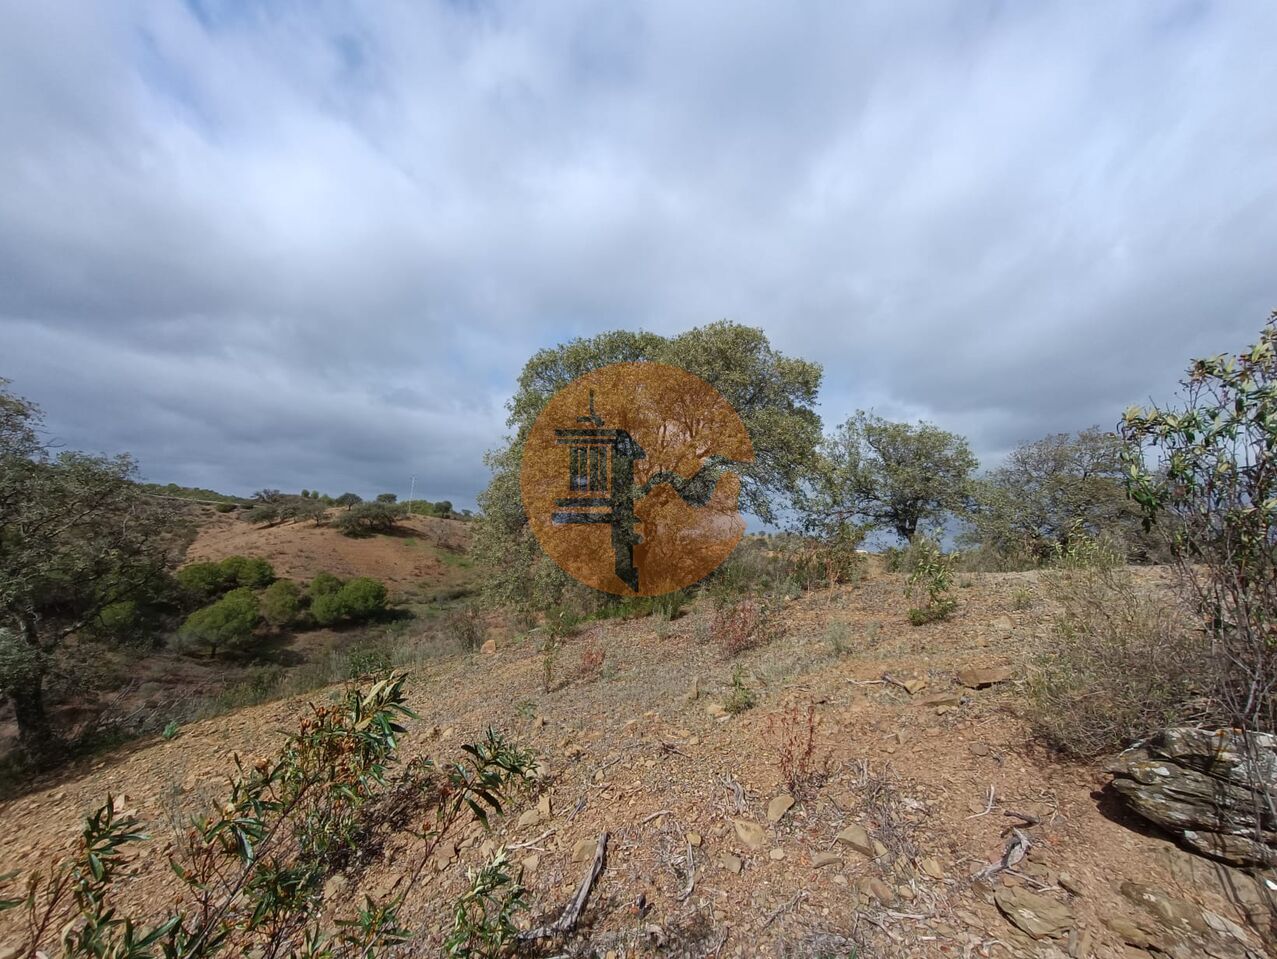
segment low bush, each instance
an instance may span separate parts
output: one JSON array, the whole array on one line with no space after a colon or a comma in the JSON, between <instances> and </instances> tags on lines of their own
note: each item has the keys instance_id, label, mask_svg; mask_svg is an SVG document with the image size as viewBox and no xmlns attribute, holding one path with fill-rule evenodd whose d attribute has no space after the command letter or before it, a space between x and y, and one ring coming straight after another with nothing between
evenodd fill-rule
<instances>
[{"instance_id":1,"label":"low bush","mask_svg":"<svg viewBox=\"0 0 1277 959\"><path fill-rule=\"evenodd\" d=\"M756 693L745 684L743 668L737 666L733 673L732 686L723 704L725 711L732 715L738 715L754 707L757 701Z\"/></svg>"},{"instance_id":2,"label":"low bush","mask_svg":"<svg viewBox=\"0 0 1277 959\"><path fill-rule=\"evenodd\" d=\"M1207 646L1199 633L1187 628L1185 614L1172 597L1139 589L1127 570L1102 565L1072 568L1052 575L1049 586L1060 607L1052 635L1032 656L1027 679L1029 717L1039 737L1054 748L1078 757L1091 757L1115 750L1164 726L1191 717L1193 699L1208 688L1211 674Z\"/></svg>"},{"instance_id":3,"label":"low bush","mask_svg":"<svg viewBox=\"0 0 1277 959\"><path fill-rule=\"evenodd\" d=\"M179 584L193 603L206 603L218 597L230 588L227 582L227 577L220 564L215 562L201 562L188 565L178 570L175 576Z\"/></svg>"},{"instance_id":4,"label":"low bush","mask_svg":"<svg viewBox=\"0 0 1277 959\"><path fill-rule=\"evenodd\" d=\"M323 627L340 622L359 623L375 619L385 612L387 601L387 592L383 583L370 577L356 577L346 582L334 592L326 592L313 596L310 609L314 620Z\"/></svg>"},{"instance_id":5,"label":"low bush","mask_svg":"<svg viewBox=\"0 0 1277 959\"><path fill-rule=\"evenodd\" d=\"M920 537L910 548L912 567L907 579L906 593L912 600L921 592L925 592L927 599L925 606L910 608L909 619L912 625L917 626L947 618L957 607L957 602L947 594L952 586L952 559L944 555L936 543Z\"/></svg>"},{"instance_id":6,"label":"low bush","mask_svg":"<svg viewBox=\"0 0 1277 959\"><path fill-rule=\"evenodd\" d=\"M730 657L740 653L766 644L779 637L782 631L781 624L772 600L748 598L726 607L716 610L711 627L711 639Z\"/></svg>"},{"instance_id":7,"label":"low bush","mask_svg":"<svg viewBox=\"0 0 1277 959\"><path fill-rule=\"evenodd\" d=\"M480 611L472 606L466 606L447 612L441 625L441 630L444 635L455 640L462 649L471 652L476 652L481 648L486 637L486 628Z\"/></svg>"},{"instance_id":8,"label":"low bush","mask_svg":"<svg viewBox=\"0 0 1277 959\"><path fill-rule=\"evenodd\" d=\"M219 563L226 581L229 585L256 589L266 587L275 580L275 572L270 563L263 559L235 555L226 558Z\"/></svg>"},{"instance_id":9,"label":"low bush","mask_svg":"<svg viewBox=\"0 0 1277 959\"><path fill-rule=\"evenodd\" d=\"M604 650L591 640L582 648L576 676L584 682L592 682L598 679L602 674L606 655Z\"/></svg>"},{"instance_id":10,"label":"low bush","mask_svg":"<svg viewBox=\"0 0 1277 959\"><path fill-rule=\"evenodd\" d=\"M259 619L259 605L257 596L249 589L241 587L232 591L214 603L190 614L180 628L177 635L179 645L186 649L203 648L213 657L219 653L244 650L252 641L254 629Z\"/></svg>"}]
</instances>

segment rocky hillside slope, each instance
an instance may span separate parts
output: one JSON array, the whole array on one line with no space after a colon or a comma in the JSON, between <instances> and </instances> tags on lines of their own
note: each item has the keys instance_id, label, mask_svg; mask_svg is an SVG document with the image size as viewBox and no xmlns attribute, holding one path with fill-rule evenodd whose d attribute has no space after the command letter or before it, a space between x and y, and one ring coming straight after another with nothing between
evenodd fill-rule
<instances>
[{"instance_id":1,"label":"rocky hillside slope","mask_svg":"<svg viewBox=\"0 0 1277 959\"><path fill-rule=\"evenodd\" d=\"M411 704L420 716L405 741L404 754L449 756L491 724L504 729L544 757L543 784L484 832L476 826L436 856L405 908L419 939L415 954L434 956L450 919L447 904L463 887L466 871L502 842L523 865L536 920L555 916L576 889L602 831L611 833L606 866L574 937L555 955L848 956L1235 957L1264 954L1263 877L1225 867L1185 851L1124 813L1108 794L1103 764L1064 765L1033 745L1021 715L1023 658L1030 645L1049 637L1051 606L1035 574L975 574L952 621L911 628L899 576L878 573L859 585L808 593L784 606L785 636L731 661L708 642L709 609L700 605L671 624L651 619L596 624L569 640L556 660L555 687L546 694L536 636L496 639L494 652L450 657L419 666L410 679ZM6 868L31 869L66 850L83 812L110 790L152 825L154 854L165 851L186 814L219 795L232 757L264 755L307 709L305 699L270 704L185 728L172 742L156 741L94 761L0 808L0 837ZM364 869L330 880L326 898L338 909L359 893L390 894L416 868L419 842L403 832ZM810 709L817 724L815 766L826 772L806 795L790 796L777 760L786 731ZM126 890L160 909L170 892L163 855L139 856ZM755 707L733 717L722 709L738 667L740 681L758 695ZM577 675L582 648L604 652L602 671Z\"/></svg>"}]
</instances>

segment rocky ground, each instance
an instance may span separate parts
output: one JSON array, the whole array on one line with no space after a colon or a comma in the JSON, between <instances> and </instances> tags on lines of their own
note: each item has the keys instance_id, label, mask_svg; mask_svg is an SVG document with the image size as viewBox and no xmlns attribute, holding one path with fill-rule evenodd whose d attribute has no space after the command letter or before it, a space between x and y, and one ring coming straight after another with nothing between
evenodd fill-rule
<instances>
[{"instance_id":1,"label":"rocky ground","mask_svg":"<svg viewBox=\"0 0 1277 959\"><path fill-rule=\"evenodd\" d=\"M556 660L554 689L545 693L537 637L495 636L495 652L444 658L414 670L410 703L421 716L405 741L404 756L449 755L491 723L538 751L546 771L540 787L494 821L491 834L474 826L437 854L407 902L406 914L420 934L412 953L435 956L466 872L502 843L523 866L536 922L556 917L577 887L604 831L609 834L606 863L574 935L544 955L851 956L1234 957L1266 954L1271 928L1263 897L1277 882L1194 855L1123 811L1109 789L1104 764L1065 764L1033 745L1022 717L1023 658L1032 645L1049 637L1051 604L1036 574L975 574L956 590L961 605L951 621L911 628L900 578L881 572L854 586L808 593L783 607L784 636L730 661L709 642L710 609L699 605L671 624L650 619L596 624L568 641ZM152 825L152 851L137 858L125 890L159 911L171 893L164 852L186 814L219 795L232 755L264 755L305 710L305 699L271 704L184 728L176 740L147 743L84 765L0 808L0 838L6 869L36 869L70 846L81 814L110 790ZM338 912L361 894L393 892L418 865L419 841L401 833L366 870L330 880L326 898ZM793 796L778 763L783 741L810 709L817 727L812 779ZM737 666L758 703L735 717L723 711ZM602 671L578 676L581 650L603 650Z\"/></svg>"}]
</instances>

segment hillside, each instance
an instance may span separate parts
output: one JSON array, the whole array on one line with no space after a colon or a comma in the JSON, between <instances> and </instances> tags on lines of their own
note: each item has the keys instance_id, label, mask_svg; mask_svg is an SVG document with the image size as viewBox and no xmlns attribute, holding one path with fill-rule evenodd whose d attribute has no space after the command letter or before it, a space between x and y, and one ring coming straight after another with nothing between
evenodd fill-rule
<instances>
[{"instance_id":1,"label":"hillside","mask_svg":"<svg viewBox=\"0 0 1277 959\"><path fill-rule=\"evenodd\" d=\"M557 660L554 689L545 694L536 636L497 637L495 653L445 655L412 668L409 703L419 715L404 741L404 758L428 754L446 759L490 725L505 729L544 758L543 793L515 803L487 837L475 826L436 859L405 905L408 925L422 936L417 954L434 955L451 918L447 906L494 843L508 843L524 868L535 919L557 916L587 867L580 859L604 829L611 833L607 863L578 930L562 955L913 957L948 956L1217 956L1258 955L1264 944L1247 922L1262 915L1255 878L1192 855L1116 809L1106 798L1100 765L1063 764L1033 745L1023 720L1018 685L1027 648L1049 635L1051 607L1037 573L972 575L953 620L910 628L899 576L878 572L861 584L807 593L783 607L784 637L731 661L705 641L711 612L703 601L671 624L649 619L595 624L569 640ZM233 756L263 756L324 692L189 725L172 742L156 741L84 764L0 809L0 838L7 868L34 869L65 849L83 813L109 791L152 826L153 854L139 856L124 890L161 908L171 880L162 855L185 816L219 795ZM785 711L794 706L801 721L810 705L818 725L816 759L828 756L828 780L774 821L767 814L783 788L777 761ZM334 908L399 889L416 866L419 841L399 831L372 862L328 883L327 899ZM1073 933L1036 940L1023 932L999 910L1026 893L1048 898ZM1001 858L1012 825L1032 840L1027 858L988 882L973 882L973 874ZM734 718L721 710L738 666L758 705ZM314 562L285 529L279 540L261 533L274 562ZM605 653L600 675L578 675L581 651L591 646ZM862 826L885 846L875 860L856 849L855 826ZM240 532L226 527L201 534L205 556ZM377 544L389 556L409 546Z\"/></svg>"},{"instance_id":2,"label":"hillside","mask_svg":"<svg viewBox=\"0 0 1277 959\"><path fill-rule=\"evenodd\" d=\"M198 531L186 554L186 562L218 560L234 554L267 559L280 577L306 581L322 570L341 577L370 575L386 583L391 592L424 597L452 592L474 582L466 552L471 534L466 522L415 515L401 520L394 534L352 538L330 527L304 522L262 527L235 518L233 514L219 514L210 511L203 513Z\"/></svg>"}]
</instances>

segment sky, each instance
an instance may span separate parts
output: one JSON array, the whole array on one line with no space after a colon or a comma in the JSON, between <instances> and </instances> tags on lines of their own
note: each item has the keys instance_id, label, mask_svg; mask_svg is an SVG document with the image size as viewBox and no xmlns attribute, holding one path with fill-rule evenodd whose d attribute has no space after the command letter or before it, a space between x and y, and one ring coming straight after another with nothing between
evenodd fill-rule
<instances>
[{"instance_id":1,"label":"sky","mask_svg":"<svg viewBox=\"0 0 1277 959\"><path fill-rule=\"evenodd\" d=\"M723 318L765 329L775 348L825 365L820 413L830 428L863 407L894 419L926 419L967 436L986 467L1026 440L1094 424L1112 427L1128 404L1169 398L1189 359L1249 344L1277 302L1277 7L1265 0L1222 2L664 2L188 2L0 2L0 376L45 409L50 438L67 448L136 454L145 477L245 494L263 488L409 492L470 507L488 477L481 455L502 442L507 402L522 364L536 349L614 328L674 333Z\"/></svg>"}]
</instances>

